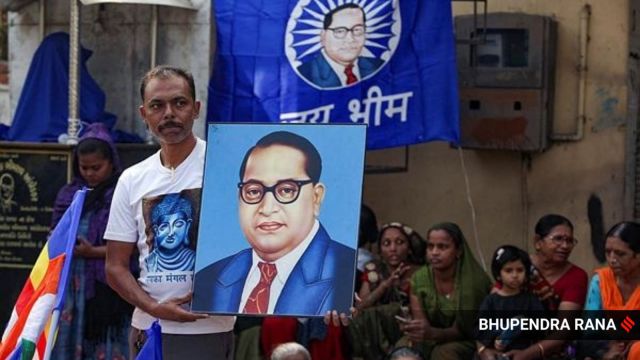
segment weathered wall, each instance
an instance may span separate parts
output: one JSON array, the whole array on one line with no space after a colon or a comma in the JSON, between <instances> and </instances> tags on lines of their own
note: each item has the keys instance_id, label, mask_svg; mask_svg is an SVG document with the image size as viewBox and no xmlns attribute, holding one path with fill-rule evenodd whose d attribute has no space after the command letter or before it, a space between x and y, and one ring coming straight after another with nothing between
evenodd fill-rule
<instances>
[{"instance_id":1,"label":"weathered wall","mask_svg":"<svg viewBox=\"0 0 640 360\"><path fill-rule=\"evenodd\" d=\"M587 214L587 200L591 193L598 195L603 201L605 228L623 219L624 164L627 98L626 85L629 20L627 1L597 1L592 3L586 97L586 121L584 138L576 142L553 143L547 151L526 156L513 152L485 150L464 150L463 155L477 217L477 234L487 261L498 245L509 243L532 249L533 228L539 216L551 212L564 214L574 222L580 243L572 254L572 260L590 270L597 264L591 252ZM459 223L472 243L474 238L471 212L468 202L459 152L445 144L412 145L408 172L399 174L369 175L365 177L364 199L377 213L381 223L396 220L407 222L424 234L429 225L447 219ZM489 2L490 12L520 12L553 16L558 23L558 34L553 122L554 132L571 133L575 128L577 114L579 27L579 12L587 2L579 0L533 0L523 1L504 0ZM398 149L367 153L369 163L398 162ZM454 11L458 14L471 13L472 7L465 3L454 3Z\"/></svg>"},{"instance_id":2,"label":"weathered wall","mask_svg":"<svg viewBox=\"0 0 640 360\"><path fill-rule=\"evenodd\" d=\"M500 243L510 243L531 248L532 228L539 216L550 211L564 214L574 221L580 242L573 255L573 260L589 269L596 265L588 241L589 232L586 210L587 199L592 192L603 200L605 227L623 219L625 142L627 114L627 67L629 20L627 0L592 2L588 55L586 123L584 138L577 142L554 143L546 152L524 156L517 152L462 150L477 218L477 233L486 259ZM404 221L424 233L431 223L446 220L458 222L472 241L474 234L459 152L442 143L411 146L409 169L406 173L365 176L364 200L376 210L381 223L394 220ZM95 50L88 68L107 94L107 110L119 115L118 128L144 135L144 126L137 114L138 98L137 81L149 66L149 32L150 6L107 4L101 16L97 6L82 7L81 40L85 47ZM520 12L553 16L558 23L558 37L553 131L564 133L573 131L577 115L579 27L579 14L586 2L582 0L502 0L489 2L490 11ZM206 89L213 46L210 0L199 0L200 8L197 12L161 7L159 12L158 63L169 63L190 68L196 77L199 97L206 103ZM38 24L38 6L34 3L18 13L11 13L9 34L11 79L10 89L12 110L17 102L32 54L39 43ZM52 0L47 2L46 33L68 29L68 1ZM369 152L368 163L397 163L403 158L400 150ZM454 11L458 14L470 13L470 4L454 2ZM199 134L204 134L204 120L196 127Z\"/></svg>"},{"instance_id":3,"label":"weathered wall","mask_svg":"<svg viewBox=\"0 0 640 360\"><path fill-rule=\"evenodd\" d=\"M151 5L104 4L102 12L99 5L81 6L81 19L80 40L83 46L94 52L88 63L89 71L107 95L106 109L118 116L117 128L145 136L145 127L138 115L140 100L138 81L150 66L150 33ZM203 102L201 121L196 126L196 133L204 135L204 115L206 111L206 98L211 55L213 51L211 12L211 2L207 0L195 0L199 7L197 11L162 6L158 7L157 64L170 64L190 69L196 78L197 95ZM10 95L11 99L11 109L15 109L34 52L40 42L38 22L39 8L36 1L19 12L9 14L9 55L11 75ZM69 31L69 0L47 0L45 34L60 31Z\"/></svg>"}]
</instances>

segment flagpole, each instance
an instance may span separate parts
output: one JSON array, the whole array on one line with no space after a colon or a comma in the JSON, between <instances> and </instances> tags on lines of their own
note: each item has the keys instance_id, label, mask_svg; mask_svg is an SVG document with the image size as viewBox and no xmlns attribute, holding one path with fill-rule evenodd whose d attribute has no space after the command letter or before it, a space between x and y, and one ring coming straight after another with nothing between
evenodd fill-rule
<instances>
[{"instance_id":1,"label":"flagpole","mask_svg":"<svg viewBox=\"0 0 640 360\"><path fill-rule=\"evenodd\" d=\"M49 330L49 333L47 334L47 338L45 350L43 357L43 360L48 360L50 359L54 344L55 336L56 331L60 316L60 309L53 309Z\"/></svg>"}]
</instances>

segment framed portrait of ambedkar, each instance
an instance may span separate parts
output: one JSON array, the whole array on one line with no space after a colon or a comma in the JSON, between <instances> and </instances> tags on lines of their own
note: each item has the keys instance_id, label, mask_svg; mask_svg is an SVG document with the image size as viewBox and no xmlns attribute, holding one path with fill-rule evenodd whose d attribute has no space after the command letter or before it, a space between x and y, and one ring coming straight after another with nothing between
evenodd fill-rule
<instances>
[{"instance_id":1,"label":"framed portrait of ambedkar","mask_svg":"<svg viewBox=\"0 0 640 360\"><path fill-rule=\"evenodd\" d=\"M330 309L348 313L353 301L356 253L363 178L366 125L250 124L208 124L207 145L196 256L192 311L219 314L276 315L307 317L322 316Z\"/></svg>"}]
</instances>

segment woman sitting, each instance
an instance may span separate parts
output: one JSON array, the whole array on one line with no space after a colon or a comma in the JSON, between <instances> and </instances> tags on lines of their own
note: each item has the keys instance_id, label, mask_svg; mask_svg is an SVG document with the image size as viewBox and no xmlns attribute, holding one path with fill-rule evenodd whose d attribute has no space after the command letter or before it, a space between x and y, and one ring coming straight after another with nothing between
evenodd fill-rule
<instances>
[{"instance_id":1,"label":"woman sitting","mask_svg":"<svg viewBox=\"0 0 640 360\"><path fill-rule=\"evenodd\" d=\"M484 298L489 292L491 285L489 278L473 256L459 227L451 222L434 225L427 233L427 265L418 270L414 275L411 282L410 306L413 319L402 323L401 328L413 343L421 347L426 359L469 359L473 357L475 348L473 333L475 314Z\"/></svg>"},{"instance_id":2,"label":"woman sitting","mask_svg":"<svg viewBox=\"0 0 640 360\"><path fill-rule=\"evenodd\" d=\"M531 260L528 254L523 250L511 245L503 245L497 249L492 258L492 274L497 283L501 285L500 288L488 295L480 306L479 313L480 317L490 317L496 313L502 316L507 315L512 318L524 317L528 314L544 311L544 307L537 296L529 292L528 285L530 277ZM491 330L479 332L477 353L480 359L493 360L497 357L501 357L506 350L528 348L534 341L532 335L525 336L516 328L505 330Z\"/></svg>"},{"instance_id":3,"label":"woman sitting","mask_svg":"<svg viewBox=\"0 0 640 360\"><path fill-rule=\"evenodd\" d=\"M399 222L393 222L382 226L378 241L378 252L381 257L381 261L372 261L365 264L361 287L358 294L362 300L358 305L358 309L362 311L359 316L354 319L349 329L354 356L369 359L382 359L403 335L394 317L408 315L410 279L417 267L414 262L420 261L414 255L416 251L420 251L420 243L425 244L420 236L409 227Z\"/></svg>"},{"instance_id":4,"label":"woman sitting","mask_svg":"<svg viewBox=\"0 0 640 360\"><path fill-rule=\"evenodd\" d=\"M380 304L399 303L404 306L408 305L410 281L411 277L417 268L417 260L412 247L412 243L423 241L413 229L399 222L392 222L382 226L378 242L381 261L372 261L365 264L362 285L358 293L362 301L359 305L360 309Z\"/></svg>"},{"instance_id":5,"label":"woman sitting","mask_svg":"<svg viewBox=\"0 0 640 360\"><path fill-rule=\"evenodd\" d=\"M633 222L622 222L613 226L606 235L605 253L608 266L597 270L590 283L585 310L640 310L640 224ZM594 358L624 358L623 354L628 352L627 359L640 359L640 342L627 343L616 341L612 341L605 346L590 352Z\"/></svg>"},{"instance_id":6,"label":"woman sitting","mask_svg":"<svg viewBox=\"0 0 640 360\"><path fill-rule=\"evenodd\" d=\"M535 226L534 245L535 253L531 255L532 268L530 286L533 293L537 295L548 311L582 310L587 289L588 277L586 271L570 262L569 258L577 242L573 235L574 227L570 220L561 215L553 214L547 214L540 218ZM515 350L507 353L513 360L526 360L548 358L565 358L564 353L566 342L561 340L541 340L522 350Z\"/></svg>"},{"instance_id":7,"label":"woman sitting","mask_svg":"<svg viewBox=\"0 0 640 360\"><path fill-rule=\"evenodd\" d=\"M568 260L577 242L573 235L574 227L570 220L563 216L554 214L548 214L539 219L535 227L534 245L536 252L531 255L532 264L534 265L532 283L533 290L539 297L548 310L581 310L583 306L587 288L588 276L585 271Z\"/></svg>"}]
</instances>

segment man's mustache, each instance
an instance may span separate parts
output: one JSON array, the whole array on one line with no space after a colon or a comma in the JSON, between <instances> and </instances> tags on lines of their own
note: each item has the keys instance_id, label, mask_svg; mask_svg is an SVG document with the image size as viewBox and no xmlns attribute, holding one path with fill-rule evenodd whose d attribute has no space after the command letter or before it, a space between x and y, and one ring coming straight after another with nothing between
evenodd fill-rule
<instances>
[{"instance_id":1,"label":"man's mustache","mask_svg":"<svg viewBox=\"0 0 640 360\"><path fill-rule=\"evenodd\" d=\"M178 128L182 129L183 127L184 126L180 123L173 121L168 121L164 123L160 125L159 125L158 129L161 131L165 129L172 128Z\"/></svg>"}]
</instances>

